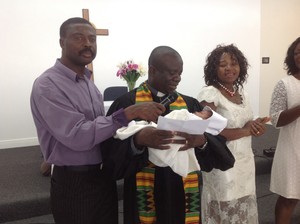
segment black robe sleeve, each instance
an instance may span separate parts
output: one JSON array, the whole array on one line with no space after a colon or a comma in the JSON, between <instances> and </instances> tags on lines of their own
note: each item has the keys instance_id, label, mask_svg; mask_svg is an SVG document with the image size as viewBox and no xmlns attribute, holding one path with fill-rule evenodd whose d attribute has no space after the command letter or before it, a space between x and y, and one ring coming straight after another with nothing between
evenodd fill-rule
<instances>
[{"instance_id":1,"label":"black robe sleeve","mask_svg":"<svg viewBox=\"0 0 300 224\"><path fill-rule=\"evenodd\" d=\"M203 150L195 149L195 153L202 171L208 172L212 170L213 168L222 170L223 171L227 170L233 167L235 162L235 158L234 157L228 148L226 144L226 138L220 135L214 136L208 133L205 133L208 143L207 147Z\"/></svg>"},{"instance_id":2,"label":"black robe sleeve","mask_svg":"<svg viewBox=\"0 0 300 224\"><path fill-rule=\"evenodd\" d=\"M207 139L208 144L204 150L200 150L195 147L195 154L200 166L202 171L208 172L212 170L213 168L218 169L224 171L233 167L235 162L234 157L228 148L226 144L226 137L219 135L215 136L208 133L204 133ZM193 113L197 111L201 111L203 108L197 100L193 98L186 96L182 95L188 106L189 112Z\"/></svg>"},{"instance_id":3,"label":"black robe sleeve","mask_svg":"<svg viewBox=\"0 0 300 224\"><path fill-rule=\"evenodd\" d=\"M131 137L124 140L115 139L113 137L101 143L101 150L105 169L109 172L112 178L116 180L128 177L135 174L147 165L148 157L148 151L144 150L141 154L134 155L131 147ZM135 91L131 91L115 100L108 110L107 115L108 116L121 108L125 108L131 105L135 104Z\"/></svg>"},{"instance_id":4,"label":"black robe sleeve","mask_svg":"<svg viewBox=\"0 0 300 224\"><path fill-rule=\"evenodd\" d=\"M124 140L114 139L113 137L101 143L101 147L104 165L111 175L113 179L120 179L128 177L135 174L148 164L148 150L146 149L140 154L134 156L131 146L131 137ZM204 151L195 148L195 154L202 170L208 172L214 168L222 170L226 170L234 166L234 158L226 145L226 140L222 135L215 136L205 133L208 143ZM107 116L120 109L121 108L125 108L131 105L135 104L135 91L131 91L114 101L107 113ZM188 107L189 112L193 113L197 111L201 111L203 108L196 99L185 95L181 95L184 99Z\"/></svg>"}]
</instances>

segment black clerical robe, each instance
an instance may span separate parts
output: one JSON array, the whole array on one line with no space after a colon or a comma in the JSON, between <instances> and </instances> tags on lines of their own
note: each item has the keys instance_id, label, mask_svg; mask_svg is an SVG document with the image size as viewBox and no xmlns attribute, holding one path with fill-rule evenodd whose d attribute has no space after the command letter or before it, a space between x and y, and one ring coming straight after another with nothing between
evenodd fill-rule
<instances>
[{"instance_id":1,"label":"black clerical robe","mask_svg":"<svg viewBox=\"0 0 300 224\"><path fill-rule=\"evenodd\" d=\"M111 171L111 175L116 179L120 179L124 178L124 224L136 224L140 223L138 213L136 195L136 173L138 172L144 167L148 165L148 150L146 150L141 154L137 155L133 155L131 147L131 137L122 141L120 140L112 138L102 143L102 146L104 162L104 166ZM182 177L177 174L169 167L155 167L154 198L156 210L157 224L185 224L185 198ZM211 161L205 161L206 153L210 151L210 148L218 147L218 150L223 151L229 150L227 149L224 139L215 137L207 134L208 144L205 153L195 148L195 154L199 162L200 166L208 166L207 171L210 171L211 169L216 167L219 162ZM121 108L125 108L131 105L135 104L135 90L122 96L113 102L107 114L109 115ZM195 98L187 96L181 94L186 103L189 112L201 111L203 108ZM153 100L159 103L159 98L153 95ZM169 108L166 108L165 114L170 112ZM200 180L200 171L199 173L199 182Z\"/></svg>"}]
</instances>

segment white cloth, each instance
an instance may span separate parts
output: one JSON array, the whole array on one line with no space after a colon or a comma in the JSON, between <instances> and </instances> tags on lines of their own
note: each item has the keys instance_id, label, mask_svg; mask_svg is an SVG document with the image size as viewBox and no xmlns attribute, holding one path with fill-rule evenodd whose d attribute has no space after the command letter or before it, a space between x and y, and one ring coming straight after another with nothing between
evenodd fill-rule
<instances>
[{"instance_id":1,"label":"white cloth","mask_svg":"<svg viewBox=\"0 0 300 224\"><path fill-rule=\"evenodd\" d=\"M235 162L234 167L226 171L222 171L215 169L208 173L203 172L203 192L201 200L202 214L202 222L210 224L213 223L223 224L227 223L254 224L258 223L257 207L256 200L255 175L254 157L251 145L251 138L250 136L227 142L227 146L235 158ZM222 95L219 90L212 86L208 86L203 88L202 88L198 96L200 102L204 100L209 103L213 103L217 107L216 111L228 120L227 128L242 128L248 121L253 119L253 115L247 95L241 91L238 92L242 96L243 102L239 105L232 102Z\"/></svg>"},{"instance_id":2,"label":"white cloth","mask_svg":"<svg viewBox=\"0 0 300 224\"><path fill-rule=\"evenodd\" d=\"M218 135L227 125L227 119L221 115L214 111L209 107L207 106L205 106L203 110L208 110L212 112L212 116L206 119L207 120L209 121L209 124L205 132L209 133L213 135Z\"/></svg>"},{"instance_id":3,"label":"white cloth","mask_svg":"<svg viewBox=\"0 0 300 224\"><path fill-rule=\"evenodd\" d=\"M299 177L300 173L300 140L299 136L300 130L300 120L299 118L289 124L282 127L281 126L276 149L272 166L270 190L275 193L287 198L300 199L300 181ZM280 113L285 110L300 105L300 99L299 95L300 87L300 81L293 76L291 75L285 77L280 81L276 85L273 92L270 110L270 114L273 125L276 127Z\"/></svg>"},{"instance_id":4,"label":"white cloth","mask_svg":"<svg viewBox=\"0 0 300 224\"><path fill-rule=\"evenodd\" d=\"M198 170L200 170L200 167L194 152L194 148L189 149L184 151L178 151L182 145L176 144L170 144L170 150L160 150L152 148L148 148L149 154L149 160L154 164L161 167L165 167L169 166L174 172L184 177L186 177L188 173ZM117 130L115 137L121 139L125 139L139 131L143 128L151 126L153 127L157 127L157 124L153 123L154 122L149 123L145 121L131 121L127 127L123 127ZM207 120L211 120L208 125L210 130L214 133L218 133L223 130L227 123L227 120L215 112L212 111L213 115ZM202 120L201 118L193 114L188 112L185 108L181 110L176 110L171 112L164 117L176 120ZM205 109L210 110L210 107Z\"/></svg>"}]
</instances>

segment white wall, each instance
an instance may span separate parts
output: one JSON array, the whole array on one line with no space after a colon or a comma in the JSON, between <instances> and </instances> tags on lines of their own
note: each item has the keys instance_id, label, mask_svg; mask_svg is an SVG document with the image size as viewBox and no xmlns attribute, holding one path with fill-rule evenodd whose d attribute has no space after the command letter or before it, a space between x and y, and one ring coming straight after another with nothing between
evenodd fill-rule
<instances>
[{"instance_id":1,"label":"white wall","mask_svg":"<svg viewBox=\"0 0 300 224\"><path fill-rule=\"evenodd\" d=\"M71 17L82 17L82 8L88 8L90 12L90 20L99 28L109 28L109 36L98 37L98 55L94 62L95 83L101 91L112 85L125 85L124 81L116 77L117 64L128 59L133 59L137 62L142 62L146 67L148 57L152 49L159 45L168 45L176 49L182 55L184 62L183 78L178 89L182 93L196 97L203 84L203 68L207 54L218 44L223 43L227 44L234 43L245 53L251 65L249 72L250 76L247 83L246 88L252 97L252 105L255 115L259 110L259 100L260 44L260 0L187 0L129 0L125 1L113 0L27 0L1 0L2 5L0 9L1 31L0 40L2 44L0 58L1 62L0 91L1 112L0 119L0 148L5 148L38 144L30 110L29 100L32 84L35 78L46 69L54 64L56 58L60 57L59 36L59 28L62 22ZM137 81L144 81L144 77Z\"/></svg>"},{"instance_id":2,"label":"white wall","mask_svg":"<svg viewBox=\"0 0 300 224\"><path fill-rule=\"evenodd\" d=\"M282 77L286 76L286 72L283 68L287 50L290 45L296 38L300 36L300 28L299 24L300 18L300 4L299 0L262 0L261 3L262 16L261 21L261 57L270 57L270 64L261 64L260 79L260 94L259 113L263 115L269 114L269 110L272 92L275 85Z\"/></svg>"}]
</instances>

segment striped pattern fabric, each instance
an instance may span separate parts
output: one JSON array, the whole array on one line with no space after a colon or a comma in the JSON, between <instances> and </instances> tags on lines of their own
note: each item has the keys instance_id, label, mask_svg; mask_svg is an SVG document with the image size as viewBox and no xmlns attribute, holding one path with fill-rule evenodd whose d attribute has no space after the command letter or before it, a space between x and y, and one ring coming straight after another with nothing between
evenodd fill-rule
<instances>
[{"instance_id":1,"label":"striped pattern fabric","mask_svg":"<svg viewBox=\"0 0 300 224\"><path fill-rule=\"evenodd\" d=\"M156 217L154 195L155 169L155 165L149 162L149 165L136 174L137 198L138 209L140 222L142 224L152 224L156 223ZM199 180L199 172L190 172L186 178L183 178L183 183L185 194L185 224L200 224L200 203ZM136 103L151 102L153 101L152 97L151 92L148 88L146 83L144 82L137 88L136 95ZM177 100L170 105L170 110L187 109L187 106L183 98L178 94Z\"/></svg>"},{"instance_id":2,"label":"striped pattern fabric","mask_svg":"<svg viewBox=\"0 0 300 224\"><path fill-rule=\"evenodd\" d=\"M187 178L182 178L185 192L186 205L186 209L185 224L199 224L200 222L200 202L199 181L199 172L195 171L188 174Z\"/></svg>"},{"instance_id":3,"label":"striped pattern fabric","mask_svg":"<svg viewBox=\"0 0 300 224\"><path fill-rule=\"evenodd\" d=\"M155 223L156 221L155 203L154 200L154 181L155 169L153 164L149 163L150 164L146 167L140 172L136 174L137 196L137 201L139 214L140 222L144 224L148 224Z\"/></svg>"}]
</instances>

